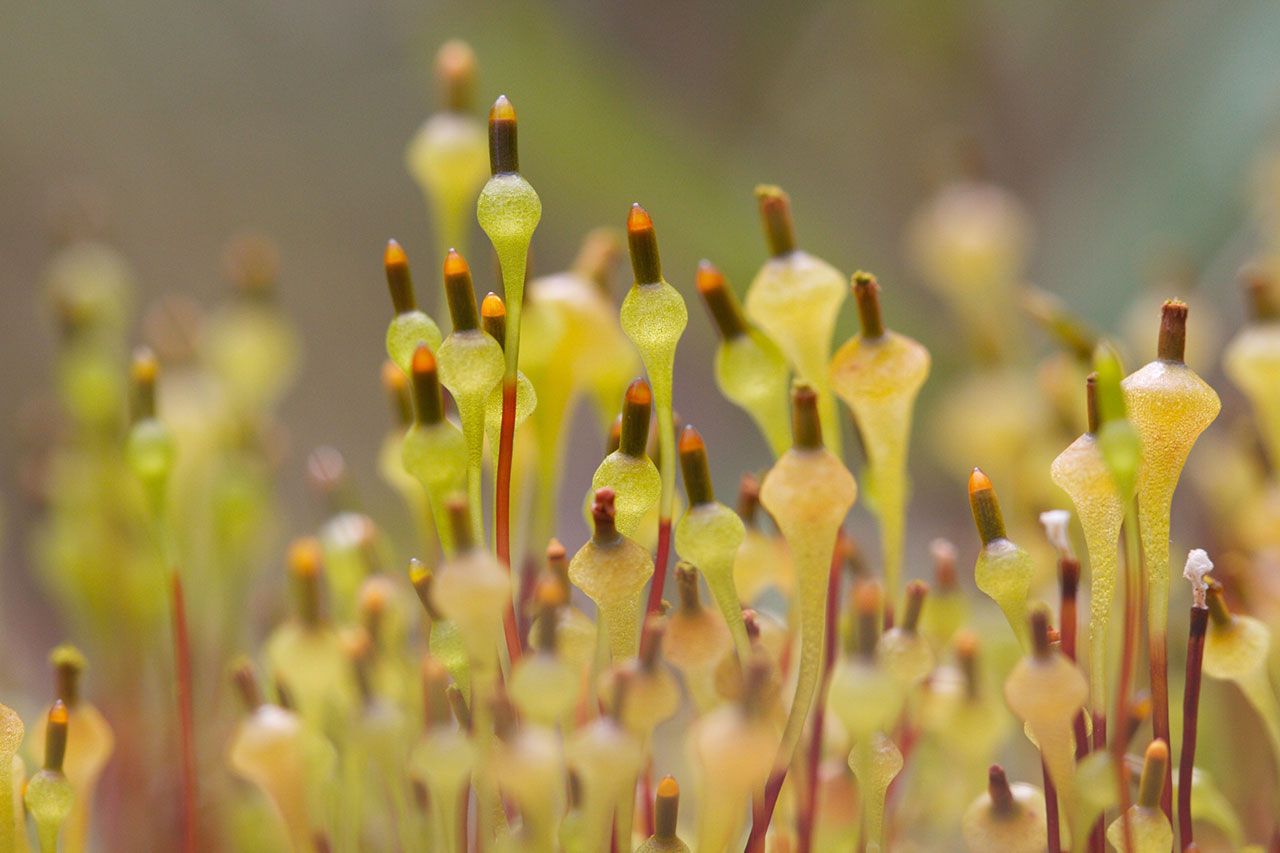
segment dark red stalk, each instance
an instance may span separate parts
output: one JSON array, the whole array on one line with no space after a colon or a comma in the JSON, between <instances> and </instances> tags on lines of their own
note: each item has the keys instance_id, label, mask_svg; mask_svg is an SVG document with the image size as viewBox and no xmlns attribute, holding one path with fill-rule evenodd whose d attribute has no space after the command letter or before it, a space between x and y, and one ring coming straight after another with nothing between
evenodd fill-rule
<instances>
[{"instance_id":1,"label":"dark red stalk","mask_svg":"<svg viewBox=\"0 0 1280 853\"><path fill-rule=\"evenodd\" d=\"M502 415L500 431L498 465L495 493L495 545L498 558L510 571L510 517L511 483L517 383L515 375L503 379ZM513 602L508 602L504 618L504 630L510 663L514 666L521 656L521 646L516 622Z\"/></svg>"},{"instance_id":2,"label":"dark red stalk","mask_svg":"<svg viewBox=\"0 0 1280 853\"><path fill-rule=\"evenodd\" d=\"M1078 561L1070 556L1063 556L1059 562L1061 586L1060 617L1060 645L1062 653L1074 663L1077 659L1078 612L1077 597L1080 568ZM1085 716L1086 711L1082 708L1074 720L1074 730L1076 745L1075 760L1080 761L1088 754L1089 748Z\"/></svg>"},{"instance_id":3,"label":"dark red stalk","mask_svg":"<svg viewBox=\"0 0 1280 853\"><path fill-rule=\"evenodd\" d=\"M1180 841L1184 852L1193 842L1193 825L1191 809L1191 795L1198 720L1198 710L1205 636L1209 612L1207 607L1197 607L1193 605L1191 609L1183 704L1183 729L1179 768L1178 819Z\"/></svg>"},{"instance_id":4,"label":"dark red stalk","mask_svg":"<svg viewBox=\"0 0 1280 853\"><path fill-rule=\"evenodd\" d=\"M197 773L195 749L193 695L190 646L183 593L180 577L175 571L172 576L172 613L176 687L179 715L182 762L182 786L181 827L183 850L187 853L196 853L196 823Z\"/></svg>"},{"instance_id":5,"label":"dark red stalk","mask_svg":"<svg viewBox=\"0 0 1280 853\"><path fill-rule=\"evenodd\" d=\"M1115 734L1111 745L1120 796L1120 809L1125 849L1133 850L1133 838L1131 822L1129 818L1130 795L1125 754L1127 738L1123 734L1129 715L1129 694L1134 670L1142 601L1140 569L1129 556L1133 550L1141 549L1140 543L1136 541L1137 531L1127 525L1122 535L1136 539L1126 551L1125 570L1125 602L1122 656L1116 698L1116 719ZM1136 518L1136 511L1127 513L1129 518Z\"/></svg>"},{"instance_id":6,"label":"dark red stalk","mask_svg":"<svg viewBox=\"0 0 1280 853\"><path fill-rule=\"evenodd\" d=\"M650 760L641 779L642 793L642 802L641 815L643 822L644 834L651 837L654 833L655 819L655 812L652 777L652 760Z\"/></svg>"},{"instance_id":7,"label":"dark red stalk","mask_svg":"<svg viewBox=\"0 0 1280 853\"><path fill-rule=\"evenodd\" d=\"M522 564L516 612L518 635L522 642L527 641L532 623L532 605L537 573L537 562L532 555L527 555Z\"/></svg>"},{"instance_id":8,"label":"dark red stalk","mask_svg":"<svg viewBox=\"0 0 1280 853\"><path fill-rule=\"evenodd\" d=\"M819 685L807 754L807 800L797 816L797 853L810 853L818 803L818 790L822 740L825 718L826 697L835 660L839 610L841 566L844 548L837 544L830 567L826 612L826 632L824 638L824 653L821 678Z\"/></svg>"}]
</instances>

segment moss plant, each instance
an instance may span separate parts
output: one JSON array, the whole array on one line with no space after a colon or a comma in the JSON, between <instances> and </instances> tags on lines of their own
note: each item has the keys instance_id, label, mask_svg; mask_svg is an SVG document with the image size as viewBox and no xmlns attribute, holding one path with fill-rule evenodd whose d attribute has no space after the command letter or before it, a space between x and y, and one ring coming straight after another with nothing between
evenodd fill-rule
<instances>
[{"instance_id":1,"label":"moss plant","mask_svg":"<svg viewBox=\"0 0 1280 853\"><path fill-rule=\"evenodd\" d=\"M624 232L595 228L563 270L525 280L542 202L519 170L514 107L498 97L486 127L469 111L476 56L453 41L436 57L441 107L414 136L406 157L431 206L449 335L419 308L404 248L390 240L380 258L393 305L380 376L392 423L369 422L380 480L404 518L386 516L384 495L364 495L360 453L293 447L280 408L301 357L272 246L259 238L238 238L225 258L233 294L208 316L170 295L142 315L132 359L134 285L119 251L87 239L57 248L41 288L56 329L50 406L22 407L21 482L34 501L13 519L34 519L27 560L70 642L53 651L53 693L32 682L31 640L54 629L11 598L0 711L0 853L126 849L548 853L869 850L1161 851L1198 845L1261 850L1277 833L1274 775L1280 766L1274 566L1277 539L1275 257L1261 256L1245 273L1252 316L1222 354L1224 371L1245 397L1221 400L1184 362L1184 344L1212 348L1181 302L1165 303L1156 359L1126 377L1117 350L1079 321L1065 299L1024 287L1028 217L1009 193L977 177L947 183L914 219L908 251L977 350L974 364L937 338L921 344L886 326L875 277L842 274L796 245L788 196L773 186L756 191L770 254L740 303L721 272L704 261L688 289L664 280L653 219L636 204L625 223L633 281L619 305L611 289ZM463 251L471 205L496 252L503 285L479 304ZM1200 538L1212 548L1189 555L1190 611L1168 611L1169 542ZM906 525L908 448L915 430L934 440L935 463L911 456L926 501ZM322 502L312 524L284 503L302 476ZM860 330L833 353L830 340L851 292ZM977 543L934 538L964 518L964 472ZM682 349L694 284L711 320ZM589 489L585 536L559 500ZM904 287L884 309L908 317L925 309ZM1186 645L1185 676L1168 678L1164 647ZM840 412L853 415L859 451L842 454ZM1013 309L1021 302L1050 335L1037 344ZM716 495L711 464L739 488L736 503ZM853 466L866 463L867 516L857 507ZM705 237L695 224L671 241L681 252ZM594 431L580 439L575 419L589 400ZM1011 783L998 760L1045 783ZM357 395L324 387L334 412ZM669 602L663 571L678 554ZM1151 668L1141 669L1144 612ZM675 400L700 427L681 427ZM1230 685L1200 692L1201 676Z\"/></svg>"}]
</instances>

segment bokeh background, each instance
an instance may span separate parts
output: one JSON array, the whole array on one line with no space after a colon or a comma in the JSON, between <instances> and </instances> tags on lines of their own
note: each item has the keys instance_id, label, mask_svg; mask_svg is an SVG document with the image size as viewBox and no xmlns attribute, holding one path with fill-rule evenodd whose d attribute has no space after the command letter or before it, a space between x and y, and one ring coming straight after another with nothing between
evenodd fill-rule
<instances>
[{"instance_id":1,"label":"bokeh background","mask_svg":"<svg viewBox=\"0 0 1280 853\"><path fill-rule=\"evenodd\" d=\"M544 215L531 252L533 275L562 269L589 227L623 224L629 203L641 200L656 220L667 276L689 300L691 323L677 362L676 409L713 436L712 468L727 493L741 470L765 463L767 450L742 417L709 388L714 335L695 298L691 275L699 257L715 260L740 293L766 255L751 191L758 182L780 183L792 196L801 243L846 272L865 267L880 275L889 323L930 345L945 382L948 358L963 349L953 322L908 261L903 233L912 214L965 158L1025 203L1035 230L1027 278L1060 296L1100 330L1123 332L1125 307L1152 283L1169 278L1232 326L1241 314L1233 273L1254 242L1250 177L1280 127L1280 76L1275 48L1280 6L1267 0L1149 0L1120 4L806 2L415 2L88 0L76 3L0 3L0 385L4 507L3 682L40 683L45 650L64 635L33 579L24 531L32 515L18 485L21 410L49 385L54 332L39 286L55 223L68 198L91 200L106 236L133 264L141 303L175 290L210 305L226 292L219 259L228 237L247 228L271 236L281 256L280 298L306 341L305 363L282 414L292 439L283 471L284 534L314 527L324 508L303 486L305 453L323 443L342 450L369 504L403 527L398 504L376 477L373 461L389 419L377 376L389 306L379 261L387 237L398 237L414 263L424 305L435 305L436 252L426 208L403 163L406 141L437 104L430 68L435 49L453 35L470 40L479 58L478 108L505 92L519 110L522 170L543 197ZM960 486L922 461L917 470L909 572L920 574L931 536L949 532L964 544L962 565L976 548ZM594 420L580 416L565 494L563 538L575 548L585 533L576 505L597 459ZM497 289L493 260L476 228L471 261L481 290ZM846 306L837 341L853 330L853 308Z\"/></svg>"}]
</instances>

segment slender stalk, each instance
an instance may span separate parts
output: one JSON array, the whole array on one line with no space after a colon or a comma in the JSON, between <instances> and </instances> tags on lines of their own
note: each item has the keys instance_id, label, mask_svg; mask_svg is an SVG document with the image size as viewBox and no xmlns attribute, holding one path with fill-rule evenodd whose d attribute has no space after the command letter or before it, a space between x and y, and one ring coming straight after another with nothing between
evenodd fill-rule
<instances>
[{"instance_id":1,"label":"slender stalk","mask_svg":"<svg viewBox=\"0 0 1280 853\"><path fill-rule=\"evenodd\" d=\"M1125 599L1123 644L1116 700L1111 751L1117 779L1120 798L1120 810L1126 850L1133 850L1133 832L1129 815L1130 797L1125 752L1127 740L1127 723L1129 712L1129 694L1135 663L1142 601L1140 567L1140 545L1137 529L1137 515L1135 501L1128 501L1126 508L1124 533L1126 553L1125 568Z\"/></svg>"},{"instance_id":2,"label":"slender stalk","mask_svg":"<svg viewBox=\"0 0 1280 853\"><path fill-rule=\"evenodd\" d=\"M1060 853L1061 847L1060 823L1058 801L1056 789L1046 764L1042 761L1043 784L1045 804L1047 847L1049 853Z\"/></svg>"},{"instance_id":3,"label":"slender stalk","mask_svg":"<svg viewBox=\"0 0 1280 853\"><path fill-rule=\"evenodd\" d=\"M845 550L838 544L833 554L828 585L826 616L827 627L824 639L824 653L822 674L814 714L810 741L808 746L806 767L807 779L807 801L797 817L797 853L808 853L812 848L813 831L818 805L818 789L822 739L825 720L826 700L836 653L836 643L838 632L841 566Z\"/></svg>"},{"instance_id":4,"label":"slender stalk","mask_svg":"<svg viewBox=\"0 0 1280 853\"><path fill-rule=\"evenodd\" d=\"M183 849L187 853L193 853L197 850L195 805L197 794L197 770L195 748L193 692L191 665L191 654L183 591L180 577L175 571L172 575L172 617L176 688L179 714L182 762L182 782L181 829Z\"/></svg>"},{"instance_id":5,"label":"slender stalk","mask_svg":"<svg viewBox=\"0 0 1280 853\"><path fill-rule=\"evenodd\" d=\"M1179 769L1178 814L1179 836L1184 852L1194 843L1191 804L1192 785L1198 721L1198 711L1205 637L1209 612L1206 606L1192 605L1190 613L1190 621L1183 702L1183 727Z\"/></svg>"},{"instance_id":6,"label":"slender stalk","mask_svg":"<svg viewBox=\"0 0 1280 853\"><path fill-rule=\"evenodd\" d=\"M500 562L510 570L511 561L510 548L510 501L516 394L517 387L515 373L503 377L502 396L503 400L497 478L496 482L495 529L496 553ZM519 661L521 654L519 635L515 620L514 603L509 603L503 619L507 649L512 666Z\"/></svg>"}]
</instances>

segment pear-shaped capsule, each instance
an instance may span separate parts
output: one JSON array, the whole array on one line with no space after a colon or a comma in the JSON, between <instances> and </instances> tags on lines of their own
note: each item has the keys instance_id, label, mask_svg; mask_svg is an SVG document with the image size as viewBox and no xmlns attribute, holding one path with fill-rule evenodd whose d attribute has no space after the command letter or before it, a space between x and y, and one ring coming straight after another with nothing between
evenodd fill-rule
<instances>
[{"instance_id":1,"label":"pear-shaped capsule","mask_svg":"<svg viewBox=\"0 0 1280 853\"><path fill-rule=\"evenodd\" d=\"M961 827L964 840L969 853L1041 853L1045 848L1047 832L1043 793L1039 788L1025 783L1009 783L1000 765L991 765L988 790L977 798L964 814Z\"/></svg>"},{"instance_id":2,"label":"pear-shaped capsule","mask_svg":"<svg viewBox=\"0 0 1280 853\"><path fill-rule=\"evenodd\" d=\"M797 743L817 686L823 652L826 601L831 562L838 530L857 496L857 483L835 454L825 448L818 413L816 392L805 386L798 386L793 393L793 445L766 474L761 489L761 503L775 519L789 546L794 566L801 635L801 652L796 691L778 755L780 765L788 763Z\"/></svg>"},{"instance_id":3,"label":"pear-shaped capsule","mask_svg":"<svg viewBox=\"0 0 1280 853\"><path fill-rule=\"evenodd\" d=\"M1033 569L1030 554L1007 538L1000 508L991 482L981 470L974 468L968 487L972 512L982 543L975 569L975 581L978 588L998 604L1024 649L1028 647L1026 612L1026 601L1033 574Z\"/></svg>"},{"instance_id":4,"label":"pear-shaped capsule","mask_svg":"<svg viewBox=\"0 0 1280 853\"><path fill-rule=\"evenodd\" d=\"M664 655L669 663L680 671L696 707L703 713L719 702L714 689L713 677L715 668L733 647L732 637L721 613L702 606L699 595L697 569L691 564L682 560L675 568L679 604L668 614Z\"/></svg>"},{"instance_id":5,"label":"pear-shaped capsule","mask_svg":"<svg viewBox=\"0 0 1280 853\"><path fill-rule=\"evenodd\" d=\"M1068 803L1072 802L1075 745L1072 727L1074 719L1089 696L1087 684L1078 669L1049 643L1047 612L1042 608L1034 611L1030 616L1032 644L1030 652L1019 661L1005 682L1004 695L1009 708L1028 728L1041 752L1044 763L1059 792Z\"/></svg>"},{"instance_id":6,"label":"pear-shaped capsule","mask_svg":"<svg viewBox=\"0 0 1280 853\"><path fill-rule=\"evenodd\" d=\"M426 726L411 750L408 759L410 774L424 783L427 789L434 850L455 851L461 849L458 842L462 836L459 806L461 794L470 776L474 760L474 749L460 723L455 721L448 698L448 674L440 662L429 656L422 663Z\"/></svg>"},{"instance_id":7,"label":"pear-shaped capsule","mask_svg":"<svg viewBox=\"0 0 1280 853\"><path fill-rule=\"evenodd\" d=\"M721 338L716 350L714 367L717 384L723 394L752 417L764 436L775 458L785 452L791 441L787 400L790 370L785 355L763 332L747 323L737 299L719 270L705 260L698 265L696 285Z\"/></svg>"},{"instance_id":8,"label":"pear-shaped capsule","mask_svg":"<svg viewBox=\"0 0 1280 853\"><path fill-rule=\"evenodd\" d=\"M477 536L482 519L481 490L481 470L485 429L485 410L492 391L498 386L504 371L503 349L496 340L480 328L470 270L461 255L451 248L444 262L443 275L453 328L436 351L440 381L449 391L457 406L463 435L467 449L467 488L470 512Z\"/></svg>"},{"instance_id":9,"label":"pear-shaped capsule","mask_svg":"<svg viewBox=\"0 0 1280 853\"><path fill-rule=\"evenodd\" d=\"M456 497L446 504L456 546L455 553L446 560L433 583L433 600L443 616L457 627L467 650L471 670L491 670L497 659L497 646L503 638L503 615L511 601L511 579L509 573L490 552L471 537L471 526L466 503Z\"/></svg>"},{"instance_id":10,"label":"pear-shaped capsule","mask_svg":"<svg viewBox=\"0 0 1280 853\"><path fill-rule=\"evenodd\" d=\"M867 489L871 503L880 523L886 590L890 604L897 604L901 570L908 483L906 466L912 416L916 395L927 377L931 364L928 350L919 342L884 327L880 312L879 286L873 276L860 272L853 276L853 289L861 319L861 332L838 349L830 362L830 387L851 408L868 457Z\"/></svg>"},{"instance_id":11,"label":"pear-shaped capsule","mask_svg":"<svg viewBox=\"0 0 1280 853\"><path fill-rule=\"evenodd\" d=\"M417 347L424 344L433 352L439 348L442 338L439 328L433 319L418 308L406 254L398 242L390 239L384 253L384 268L395 314L389 325L386 337L386 350L389 358L407 375L412 372L411 362Z\"/></svg>"},{"instance_id":12,"label":"pear-shaped capsule","mask_svg":"<svg viewBox=\"0 0 1280 853\"><path fill-rule=\"evenodd\" d=\"M661 495L662 483L658 469L646 453L653 397L650 387L643 379L637 379L628 388L624 397L621 419L621 430L618 448L606 456L592 476L592 494L603 488L610 488L615 494L615 524L624 537L633 535L644 516L657 504Z\"/></svg>"},{"instance_id":13,"label":"pear-shaped capsule","mask_svg":"<svg viewBox=\"0 0 1280 853\"><path fill-rule=\"evenodd\" d=\"M659 508L661 518L670 520L675 496L674 490L676 457L672 413L672 388L675 350L688 321L687 307L679 292L663 278L655 230L650 215L638 204L634 204L628 216L627 231L634 277L634 282L621 306L620 319L623 330L639 350L651 386L656 410L661 461L661 496Z\"/></svg>"},{"instance_id":14,"label":"pear-shaped capsule","mask_svg":"<svg viewBox=\"0 0 1280 853\"><path fill-rule=\"evenodd\" d=\"M684 484L689 505L676 526L674 541L677 553L700 569L730 629L740 659L745 660L751 649L743 620L740 599L734 584L734 558L745 537L745 525L734 511L715 499L710 477L705 444L700 434L691 426L685 428L680 438L679 449Z\"/></svg>"},{"instance_id":15,"label":"pear-shaped capsule","mask_svg":"<svg viewBox=\"0 0 1280 853\"><path fill-rule=\"evenodd\" d=\"M668 775L657 786L654 808L654 833L636 849L635 853L690 853L690 847L677 836L679 800L679 789L675 779Z\"/></svg>"},{"instance_id":16,"label":"pear-shaped capsule","mask_svg":"<svg viewBox=\"0 0 1280 853\"><path fill-rule=\"evenodd\" d=\"M73 807L74 791L62 768L66 748L68 728L68 714L66 706L61 700L56 700L49 712L46 732L44 766L27 783L24 798L26 807L35 822L40 853L57 853L61 830Z\"/></svg>"},{"instance_id":17,"label":"pear-shaped capsule","mask_svg":"<svg viewBox=\"0 0 1280 853\"><path fill-rule=\"evenodd\" d=\"M597 491L593 511L594 530L591 538L575 555L569 565L569 578L596 603L598 610L597 626L602 621L608 634L610 651L616 662L635 655L640 615L640 597L645 584L653 574L653 562L648 552L619 532L614 521L614 493L608 488Z\"/></svg>"},{"instance_id":18,"label":"pear-shaped capsule","mask_svg":"<svg viewBox=\"0 0 1280 853\"><path fill-rule=\"evenodd\" d=\"M1276 282L1260 267L1250 267L1245 274L1245 282L1250 296L1252 320L1229 343L1223 355L1223 368L1231 380L1246 395L1252 407L1269 456L1273 471L1280 472L1280 303L1280 293L1276 293Z\"/></svg>"},{"instance_id":19,"label":"pear-shaped capsule","mask_svg":"<svg viewBox=\"0 0 1280 853\"><path fill-rule=\"evenodd\" d=\"M1169 821L1161 810L1160 801L1169 762L1168 745L1162 740L1157 739L1150 744L1146 750L1140 782L1137 802L1128 809L1127 814L1116 818L1109 826L1106 833L1107 839L1119 853L1165 853L1173 847L1173 832ZM1127 841L1132 838L1132 847Z\"/></svg>"},{"instance_id":20,"label":"pear-shaped capsule","mask_svg":"<svg viewBox=\"0 0 1280 853\"><path fill-rule=\"evenodd\" d=\"M12 776L18 751L24 736L24 726L18 714L6 705L0 704L0 849L9 850L17 850L17 835L19 828L15 823L15 805L14 801L15 781Z\"/></svg>"},{"instance_id":21,"label":"pear-shaped capsule","mask_svg":"<svg viewBox=\"0 0 1280 853\"><path fill-rule=\"evenodd\" d=\"M553 727L566 720L577 699L580 669L573 666L562 655L559 648L559 609L567 603L567 589L562 589L554 579L547 577L539 582L534 593L534 603L537 613L534 629L539 638L533 653L523 656L513 670L507 688L511 699L522 715L539 725Z\"/></svg>"},{"instance_id":22,"label":"pear-shaped capsule","mask_svg":"<svg viewBox=\"0 0 1280 853\"><path fill-rule=\"evenodd\" d=\"M1053 462L1050 471L1052 479L1072 499L1083 530L1090 563L1090 685L1094 716L1105 714L1107 637L1116 583L1118 538L1124 515L1124 507L1113 477L1098 445L1097 434L1099 423L1096 395L1096 376L1089 376L1086 387L1087 431L1072 442Z\"/></svg>"},{"instance_id":23,"label":"pear-shaped capsule","mask_svg":"<svg viewBox=\"0 0 1280 853\"><path fill-rule=\"evenodd\" d=\"M744 539L734 558L734 582L742 602L751 604L766 590L771 587L788 596L793 592L794 582L790 554L783 539L776 532L768 531L761 525L760 498L760 482L754 473L745 473L740 482L737 511L745 526Z\"/></svg>"},{"instance_id":24,"label":"pear-shaped capsule","mask_svg":"<svg viewBox=\"0 0 1280 853\"><path fill-rule=\"evenodd\" d=\"M423 192L430 208L441 251L449 247L463 247L466 241L468 213L488 175L486 130L483 123L471 113L476 60L471 47L464 41L453 39L440 46L435 59L435 73L442 97L441 108L427 119L414 134L406 149L405 159L408 170Z\"/></svg>"},{"instance_id":25,"label":"pear-shaped capsule","mask_svg":"<svg viewBox=\"0 0 1280 853\"><path fill-rule=\"evenodd\" d=\"M761 186L755 190L771 256L756 274L748 289L744 305L747 316L773 340L790 361L799 379L814 389L818 396L824 436L838 456L840 450L840 435L834 402L829 390L828 369L831 341L839 310L848 292L844 276L828 263L796 247L789 198L779 187Z\"/></svg>"},{"instance_id":26,"label":"pear-shaped capsule","mask_svg":"<svg viewBox=\"0 0 1280 853\"><path fill-rule=\"evenodd\" d=\"M431 350L425 345L419 345L413 355L411 370L415 418L402 442L402 459L405 469L421 483L429 499L438 534L446 554L450 554L454 547L450 529L445 517L444 503L446 496L459 487L468 470L468 454L466 442L459 428L445 418L437 361Z\"/></svg>"}]
</instances>

